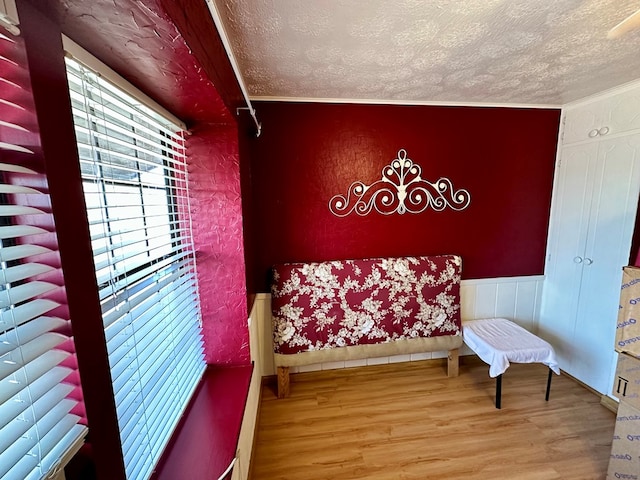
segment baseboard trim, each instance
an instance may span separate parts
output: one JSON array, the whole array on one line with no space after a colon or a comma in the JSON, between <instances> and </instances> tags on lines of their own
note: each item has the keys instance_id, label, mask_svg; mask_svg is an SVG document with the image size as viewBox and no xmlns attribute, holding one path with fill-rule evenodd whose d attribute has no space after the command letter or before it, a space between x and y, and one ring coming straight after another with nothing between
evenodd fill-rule
<instances>
[{"instance_id":1,"label":"baseboard trim","mask_svg":"<svg viewBox=\"0 0 640 480\"><path fill-rule=\"evenodd\" d=\"M602 405L609 410L616 414L617 414L618 407L619 403L617 401L610 397L606 395L602 395L600 401L601 405Z\"/></svg>"},{"instance_id":2,"label":"baseboard trim","mask_svg":"<svg viewBox=\"0 0 640 480\"><path fill-rule=\"evenodd\" d=\"M614 413L617 413L618 404L619 403L612 398L602 394L598 391L589 386L563 370L561 370L561 373L575 382L592 393L596 396L600 398L600 404Z\"/></svg>"},{"instance_id":3,"label":"baseboard trim","mask_svg":"<svg viewBox=\"0 0 640 480\"><path fill-rule=\"evenodd\" d=\"M264 385L265 377L261 377L258 399L258 404L257 408L252 441L251 453L249 457L249 463L247 473L247 480L252 478L254 459L256 448L259 426L259 422L261 414L262 400L263 395L262 394Z\"/></svg>"}]
</instances>

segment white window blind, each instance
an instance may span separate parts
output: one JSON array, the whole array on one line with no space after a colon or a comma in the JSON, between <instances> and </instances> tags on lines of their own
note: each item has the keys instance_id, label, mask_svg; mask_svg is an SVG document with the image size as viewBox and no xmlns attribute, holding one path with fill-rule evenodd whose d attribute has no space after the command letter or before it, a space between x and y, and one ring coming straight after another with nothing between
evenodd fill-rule
<instances>
[{"instance_id":1,"label":"white window blind","mask_svg":"<svg viewBox=\"0 0 640 480\"><path fill-rule=\"evenodd\" d=\"M50 210L42 159L38 152L39 141L22 39L0 29L0 480L28 480L54 477L83 442L88 428L79 423L82 414L81 391L76 382L77 372L69 320L66 316L64 288L62 284L54 223ZM18 23L13 9L13 25Z\"/></svg>"},{"instance_id":2,"label":"white window blind","mask_svg":"<svg viewBox=\"0 0 640 480\"><path fill-rule=\"evenodd\" d=\"M116 402L127 479L145 479L149 477L205 369L201 333L195 259L191 235L184 142L179 128L74 59L67 58L67 71L98 285Z\"/></svg>"}]
</instances>

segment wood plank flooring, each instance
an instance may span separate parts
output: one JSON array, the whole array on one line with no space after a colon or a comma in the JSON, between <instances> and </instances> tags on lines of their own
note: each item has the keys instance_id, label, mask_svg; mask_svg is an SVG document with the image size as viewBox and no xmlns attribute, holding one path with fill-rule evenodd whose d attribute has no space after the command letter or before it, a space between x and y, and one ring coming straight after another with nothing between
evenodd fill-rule
<instances>
[{"instance_id":1,"label":"wood plank flooring","mask_svg":"<svg viewBox=\"0 0 640 480\"><path fill-rule=\"evenodd\" d=\"M616 415L601 405L599 397L564 375L553 377L549 403L544 400L548 369L540 364L513 364L503 376L502 410L494 406L495 380L488 377L488 366L474 357L461 357L460 375L456 378L446 378L446 359L297 374L291 375L291 397L276 399L275 384L264 384L251 470L251 480L296 480L361 479L394 480L426 479L505 480L604 480L606 473Z\"/></svg>"}]
</instances>

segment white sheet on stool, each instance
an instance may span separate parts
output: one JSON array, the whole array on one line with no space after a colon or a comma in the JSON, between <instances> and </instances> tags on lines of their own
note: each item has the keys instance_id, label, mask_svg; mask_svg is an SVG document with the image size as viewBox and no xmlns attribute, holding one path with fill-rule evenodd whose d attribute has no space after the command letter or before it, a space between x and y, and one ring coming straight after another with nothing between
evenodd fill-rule
<instances>
[{"instance_id":1,"label":"white sheet on stool","mask_svg":"<svg viewBox=\"0 0 640 480\"><path fill-rule=\"evenodd\" d=\"M490 365L489 376L495 377L505 372L511 363L543 363L553 370L556 374L560 374L559 368L553 347L547 342L511 321L503 318L470 320L463 323L463 337L466 344L485 362Z\"/></svg>"}]
</instances>

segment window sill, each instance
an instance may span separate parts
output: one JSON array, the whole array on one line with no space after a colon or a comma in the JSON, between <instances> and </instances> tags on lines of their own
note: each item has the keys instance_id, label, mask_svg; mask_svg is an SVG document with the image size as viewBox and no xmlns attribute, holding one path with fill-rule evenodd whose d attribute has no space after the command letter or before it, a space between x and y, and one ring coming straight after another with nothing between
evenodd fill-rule
<instances>
[{"instance_id":1,"label":"window sill","mask_svg":"<svg viewBox=\"0 0 640 480\"><path fill-rule=\"evenodd\" d=\"M159 462L150 480L174 480L183 478L192 480L211 479L218 479L235 458L239 434L244 413L253 365L223 367L209 366L206 371ZM65 469L66 480L96 480L97 477L92 459L91 443L86 443Z\"/></svg>"},{"instance_id":2,"label":"window sill","mask_svg":"<svg viewBox=\"0 0 640 480\"><path fill-rule=\"evenodd\" d=\"M209 366L184 415L150 480L174 480L178 478L201 479L217 479L227 468L236 456L236 449L251 377L253 365L223 367Z\"/></svg>"}]
</instances>

